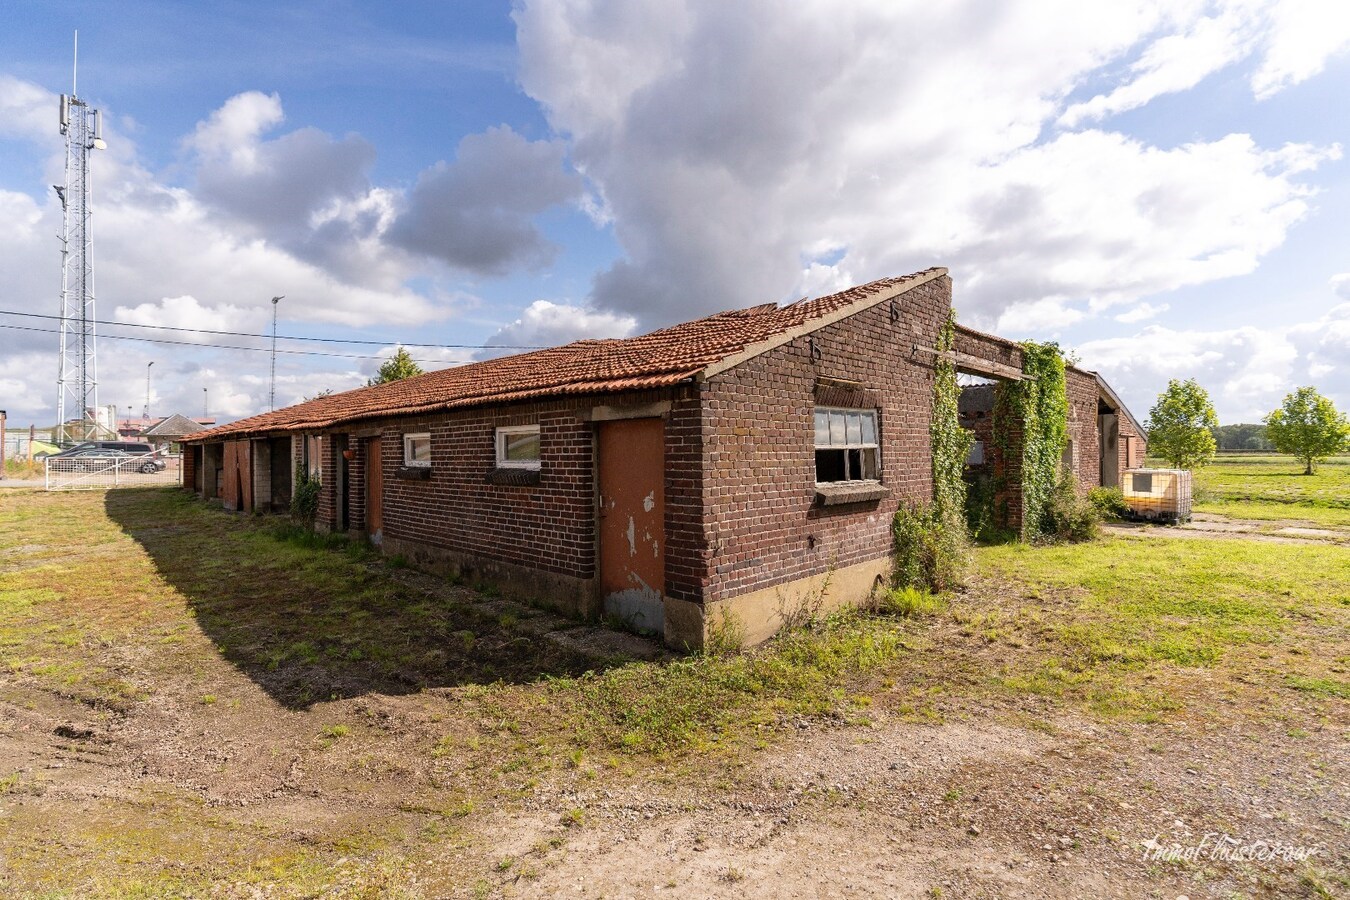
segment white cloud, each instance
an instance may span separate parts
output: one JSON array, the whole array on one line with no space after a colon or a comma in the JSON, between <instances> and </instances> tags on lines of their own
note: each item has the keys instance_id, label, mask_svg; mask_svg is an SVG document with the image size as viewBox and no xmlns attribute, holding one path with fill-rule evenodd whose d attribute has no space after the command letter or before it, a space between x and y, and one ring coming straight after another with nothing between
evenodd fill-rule
<instances>
[{"instance_id":1,"label":"white cloud","mask_svg":"<svg viewBox=\"0 0 1350 900\"><path fill-rule=\"evenodd\" d=\"M50 139L56 129L57 113L57 96L36 85L5 74L0 74L0 137L34 140Z\"/></svg>"},{"instance_id":2,"label":"white cloud","mask_svg":"<svg viewBox=\"0 0 1350 900\"><path fill-rule=\"evenodd\" d=\"M1186 9L1183 3L1172 11L1184 20L1176 33L1165 34L1149 44L1129 68L1131 79L1106 93L1069 107L1057 121L1063 127L1074 127L1088 120L1099 120L1108 116L1142 106L1159 96L1192 88L1209 75L1245 57L1253 47L1258 24L1248 9L1235 8L1240 4L1229 4L1211 16L1188 17L1203 10L1202 6Z\"/></svg>"},{"instance_id":3,"label":"white cloud","mask_svg":"<svg viewBox=\"0 0 1350 900\"><path fill-rule=\"evenodd\" d=\"M1241 8L1202 20L1208 4L1082 4L1065 0L1000 4L996 15L972 6L882 2L723 3L712 0L643 4L604 0L524 3L517 9L522 83L572 144L572 157L603 197L625 256L597 278L592 297L596 307L637 317L644 326L834 287L836 272L860 281L943 263L953 269L962 315L986 327L1010 308L1049 310L1055 297L1089 301L1091 313L1169 289L1250 272L1308 212L1312 191L1302 178L1340 150L1299 144L1270 149L1241 134L1165 148L1110 131L1053 131L1070 95L1087 82L1118 80L1119 66L1151 46L1127 82L1147 79L1129 102L1184 86L1232 56L1227 45L1260 28L1261 19L1235 19ZM818 260L824 238L847 252L827 265ZM1192 67L1185 56L1203 51L1209 61Z\"/></svg>"},{"instance_id":4,"label":"white cloud","mask_svg":"<svg viewBox=\"0 0 1350 900\"><path fill-rule=\"evenodd\" d=\"M1283 89L1306 80L1322 71L1330 59L1350 49L1350 7L1341 0L1286 0L1270 5L1268 12L1270 25L1262 62L1250 81L1258 99L1266 99Z\"/></svg>"},{"instance_id":5,"label":"white cloud","mask_svg":"<svg viewBox=\"0 0 1350 900\"><path fill-rule=\"evenodd\" d=\"M1037 336L1041 337L1082 320L1085 314L1082 310L1068 306L1062 298L1047 298L1038 300L1013 304L1000 315L997 324L997 331L1001 334L1016 338Z\"/></svg>"},{"instance_id":6,"label":"white cloud","mask_svg":"<svg viewBox=\"0 0 1350 900\"><path fill-rule=\"evenodd\" d=\"M1350 300L1350 273L1343 273L1335 275L1330 279L1329 283L1334 293L1344 299Z\"/></svg>"},{"instance_id":7,"label":"white cloud","mask_svg":"<svg viewBox=\"0 0 1350 900\"><path fill-rule=\"evenodd\" d=\"M1086 367L1101 371L1138 415L1143 415L1170 378L1196 378L1210 393L1223 422L1256 421L1298 385L1313 384L1343 409L1350 406L1350 303L1337 306L1315 320L1284 326L1251 326L1221 330L1174 329L1153 325L1133 334L1086 342L1077 348Z\"/></svg>"},{"instance_id":8,"label":"white cloud","mask_svg":"<svg viewBox=\"0 0 1350 900\"><path fill-rule=\"evenodd\" d=\"M229 160L236 168L242 169L257 166L258 137L285 120L280 98L276 93L266 94L256 91L249 91L234 96L208 117L197 125L192 135L184 140L184 145L194 150L204 158Z\"/></svg>"},{"instance_id":9,"label":"white cloud","mask_svg":"<svg viewBox=\"0 0 1350 900\"><path fill-rule=\"evenodd\" d=\"M1155 317L1167 311L1171 305L1164 303L1156 305L1151 303L1143 302L1123 313L1114 316L1115 321L1128 324L1138 323Z\"/></svg>"},{"instance_id":10,"label":"white cloud","mask_svg":"<svg viewBox=\"0 0 1350 900\"><path fill-rule=\"evenodd\" d=\"M503 327L486 342L499 347L552 347L587 338L616 338L627 337L635 332L638 323L631 317L578 306L544 300L537 300L526 308L518 319ZM518 351L504 349L500 352L489 349L478 352L478 358L488 358Z\"/></svg>"},{"instance_id":11,"label":"white cloud","mask_svg":"<svg viewBox=\"0 0 1350 900\"><path fill-rule=\"evenodd\" d=\"M119 322L162 329L170 328L257 332L265 323L264 310L246 310L227 304L212 308L204 306L191 295L164 298L158 302L146 302L133 307L116 306L111 318ZM178 333L173 339L203 342L219 342L220 336Z\"/></svg>"}]
</instances>

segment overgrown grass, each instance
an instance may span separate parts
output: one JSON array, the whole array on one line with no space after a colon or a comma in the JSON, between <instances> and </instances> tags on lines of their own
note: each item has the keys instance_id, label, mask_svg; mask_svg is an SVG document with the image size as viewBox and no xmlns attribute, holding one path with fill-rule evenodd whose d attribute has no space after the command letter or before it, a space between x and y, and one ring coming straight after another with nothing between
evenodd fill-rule
<instances>
[{"instance_id":1,"label":"overgrown grass","mask_svg":"<svg viewBox=\"0 0 1350 900\"><path fill-rule=\"evenodd\" d=\"M1350 526L1350 456L1333 457L1319 466L1315 475L1305 477L1301 464L1287 456L1221 455L1211 464L1195 474L1195 510L1251 519L1302 519L1324 525Z\"/></svg>"},{"instance_id":2,"label":"overgrown grass","mask_svg":"<svg viewBox=\"0 0 1350 900\"><path fill-rule=\"evenodd\" d=\"M568 725L571 740L583 747L632 753L695 751L738 740L762 726L778 724L785 717L823 715L847 711L846 686L859 676L893 663L906 650L903 622L859 612L831 616L812 629L785 633L758 650L735 655L687 657L661 666L638 662L601 673L589 672L582 677L550 680L547 698L555 716Z\"/></svg>"},{"instance_id":3,"label":"overgrown grass","mask_svg":"<svg viewBox=\"0 0 1350 900\"><path fill-rule=\"evenodd\" d=\"M72 494L0 493L0 657L7 700L30 703L43 691L116 716L178 701L177 716L200 718L176 737L201 749L215 740L214 722L230 719L268 754L325 754L314 770L346 760L333 779L367 799L384 795L389 775L366 766L416 757L455 776L419 786L437 812L406 830L372 838L372 821L339 823L325 833L332 852L290 842L288 825L232 824L191 797L145 797L107 822L85 815L52 845L38 807L30 803L0 836L24 835L26 867L71 870L53 883L98 896L102 877L188 894L210 881L265 885L285 881L318 896L334 883L324 871L340 858L397 874L430 832L443 842L485 808L498 809L531 792L545 774L592 784L666 765L684 771L710 766L706 753L735 762L800 722L861 723L888 716L929 724L1034 702L1042 719L1061 713L1146 721L1184 714L1206 690L1237 699L1225 715L1264 715L1271 695L1314 710L1346 700L1350 557L1343 547L1242 541L1115 538L1080 545L983 547L974 551L974 575L967 591L938 596L910 589L889 593L879 614L864 611L826 617L747 653L691 656L664 663L622 662L601 666L521 629L512 615L479 612L465 589L419 590L407 572L393 573L359 543L208 508L171 489ZM557 811L573 827L587 828L585 811ZM360 696L380 714L333 700Z\"/></svg>"},{"instance_id":4,"label":"overgrown grass","mask_svg":"<svg viewBox=\"0 0 1350 900\"><path fill-rule=\"evenodd\" d=\"M1147 683L1159 669L1218 669L1224 684L1231 677L1267 690L1295 689L1332 696L1344 682L1344 635L1350 624L1350 554L1335 546L1260 543L1244 540L1151 540L1110 538L1096 544L1035 548L1009 544L980 550L983 572L1027 584L1033 596L1047 598L1041 605L1022 603L1031 643L1045 655L1035 667L1009 667L1006 684L1013 689L1058 696L1069 691L1087 699L1090 708L1101 713L1133 708L1151 718L1154 713L1184 706L1184 698L1148 694ZM1300 681L1291 680L1289 670L1297 670ZM1132 699L1130 691L1145 691Z\"/></svg>"}]
</instances>

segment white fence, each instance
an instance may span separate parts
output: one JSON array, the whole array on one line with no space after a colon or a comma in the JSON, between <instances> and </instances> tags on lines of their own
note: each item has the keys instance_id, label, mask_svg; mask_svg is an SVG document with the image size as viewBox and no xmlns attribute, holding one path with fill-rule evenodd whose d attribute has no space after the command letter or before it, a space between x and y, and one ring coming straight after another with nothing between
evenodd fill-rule
<instances>
[{"instance_id":1,"label":"white fence","mask_svg":"<svg viewBox=\"0 0 1350 900\"><path fill-rule=\"evenodd\" d=\"M46 490L98 490L111 488L178 485L181 481L181 457L152 454L48 458L44 461Z\"/></svg>"}]
</instances>

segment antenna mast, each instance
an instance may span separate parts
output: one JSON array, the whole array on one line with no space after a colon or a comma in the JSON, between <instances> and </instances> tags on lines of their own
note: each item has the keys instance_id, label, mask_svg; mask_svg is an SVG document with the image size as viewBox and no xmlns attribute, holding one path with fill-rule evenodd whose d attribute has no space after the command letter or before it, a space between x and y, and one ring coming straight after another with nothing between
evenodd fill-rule
<instances>
[{"instance_id":1,"label":"antenna mast","mask_svg":"<svg viewBox=\"0 0 1350 900\"><path fill-rule=\"evenodd\" d=\"M97 436L99 431L97 388L96 323L92 253L89 151L107 148L102 138L100 112L77 97L78 35L76 31L71 95L61 95L59 111L60 131L66 138L65 185L53 186L63 206L63 226L60 238L62 263L60 350L56 436L58 440L86 440Z\"/></svg>"}]
</instances>

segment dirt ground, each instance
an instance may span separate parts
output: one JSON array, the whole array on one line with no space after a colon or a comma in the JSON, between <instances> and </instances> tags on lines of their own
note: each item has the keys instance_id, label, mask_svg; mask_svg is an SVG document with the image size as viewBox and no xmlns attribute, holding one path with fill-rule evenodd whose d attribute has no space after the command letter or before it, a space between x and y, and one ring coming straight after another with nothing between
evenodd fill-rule
<instances>
[{"instance_id":1,"label":"dirt ground","mask_svg":"<svg viewBox=\"0 0 1350 900\"><path fill-rule=\"evenodd\" d=\"M12 792L2 802L7 863L62 847L70 869L90 868L93 884L113 896L135 884L116 875L119 864L152 862L173 869L176 838L229 862L237 851L234 834L248 834L253 866L267 866L270 844L329 844L331 832L370 834L369 845L349 836L330 866L349 866L354 896L1037 897L1326 896L1298 862L1151 862L1144 856L1149 841L1195 847L1207 834L1312 848L1319 873L1346 872L1347 749L1344 731L1327 728L1308 734L1291 754L1286 732L1187 723L1126 727L1049 717L1039 708L972 710L970 719L929 726L882 718L864 727L802 721L791 736L744 760L695 759L590 777L567 770L505 782L425 753L438 737L435 711L451 697L368 697L329 705L324 719L370 723L383 734L355 757L321 746L313 714L254 709L205 728L191 698L165 696L113 717L50 700L30 706L11 694L0 707L0 758L38 789ZM419 834L417 858L379 880L378 848L394 835ZM243 688L228 672L204 672L196 687L236 694ZM251 877L217 884L217 896L282 896L250 886ZM481 811L447 820L444 806L458 795L483 797ZM80 823L65 834L31 832L23 825L66 819ZM1021 714L1041 724L1036 730L1011 725Z\"/></svg>"},{"instance_id":2,"label":"dirt ground","mask_svg":"<svg viewBox=\"0 0 1350 900\"><path fill-rule=\"evenodd\" d=\"M845 687L869 698L866 715L786 715L760 725L764 738L688 753L565 752L529 709L548 710L546 688L467 680L431 686L364 681L319 659L250 668L235 636L213 632L207 613L156 601L161 587L127 577L136 605L97 600L105 630L81 636L77 654L97 659L103 689L91 695L88 680L29 665L41 635L8 638L6 667L0 669L0 892L6 896L419 897L1331 897L1350 892L1350 720L1344 699L1244 688L1201 668L1161 669L1142 676L1157 694L1186 696L1185 708L1152 721L1103 720L1051 695L989 693L977 687L1013 649L976 638L958 619L939 619L913 631L913 660ZM538 612L407 572L381 570L377 577L412 592L444 593L486 622L501 623L504 652L550 641L557 671L601 665L616 645ZM0 576L29 572L51 545L14 542L0 550ZM334 691L328 699L286 703L278 685L308 673ZM962 602L973 608L1007 604L1007 584L978 577ZM1234 852L1302 847L1307 859L1210 859L1228 837ZM80 550L81 563L100 568L132 552L123 538ZM181 533L124 516L120 525L156 558L156 536ZM915 701L936 664L953 684L970 684ZM670 663L653 645L623 634L623 653ZM1151 850L1198 848L1196 859L1149 859ZM165 552L157 562L163 580L188 563ZM1325 629L1346 662L1342 626L1323 622ZM52 612L46 630L58 640L66 612Z\"/></svg>"}]
</instances>

